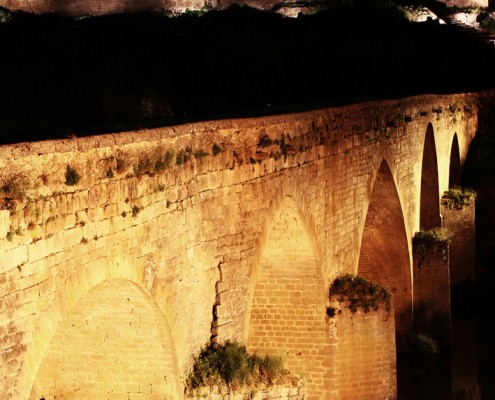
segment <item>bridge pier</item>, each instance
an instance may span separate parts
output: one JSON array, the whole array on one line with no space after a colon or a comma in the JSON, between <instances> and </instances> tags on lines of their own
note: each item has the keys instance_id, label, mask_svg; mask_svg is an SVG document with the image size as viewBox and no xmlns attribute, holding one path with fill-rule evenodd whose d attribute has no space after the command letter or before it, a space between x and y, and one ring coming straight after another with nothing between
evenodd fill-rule
<instances>
[{"instance_id":1,"label":"bridge pier","mask_svg":"<svg viewBox=\"0 0 495 400\"><path fill-rule=\"evenodd\" d=\"M429 335L434 339L438 341L441 348L450 349L451 343L451 312L450 289L449 252L449 246L447 242L440 243L427 243L419 249L415 249L414 256L414 300L413 304L414 322L414 331L418 333L424 333Z\"/></svg>"}]
</instances>

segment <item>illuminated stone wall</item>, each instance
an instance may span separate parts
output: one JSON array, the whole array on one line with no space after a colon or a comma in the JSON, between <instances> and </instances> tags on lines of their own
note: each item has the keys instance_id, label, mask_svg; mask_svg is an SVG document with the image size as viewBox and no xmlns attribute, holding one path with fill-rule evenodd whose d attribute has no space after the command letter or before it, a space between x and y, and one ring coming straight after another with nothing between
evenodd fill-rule
<instances>
[{"instance_id":1,"label":"illuminated stone wall","mask_svg":"<svg viewBox=\"0 0 495 400\"><path fill-rule=\"evenodd\" d=\"M264 257L275 257L278 210L297 209L298 234L291 251L292 268L311 268L308 279L314 281L314 319L325 318L324 301L330 282L342 272L356 273L366 217L375 177L384 159L389 167L400 202L408 245L407 265L411 268L411 239L419 227L421 174L424 141L428 123L432 125L436 143L440 193L448 188L450 155L453 137L457 133L461 165L477 127L477 95L423 96L392 101L372 102L295 114L258 118L202 122L188 125L72 139L0 146L1 187L12 195L0 199L0 357L0 399L27 400L33 388L40 389L55 366L47 361L57 352L59 330L72 321L80 323L91 314L86 306L87 294L109 283L116 302L126 302L130 282L134 285L145 309L152 311L161 335L154 334L150 345L162 352L170 366L150 364L147 368L166 368L171 378L163 388L172 396L174 382L181 384L196 352L215 335L218 340L233 339L248 342L251 322L261 301L258 294L266 272ZM133 320L122 304L104 318L115 320L115 329ZM135 397L151 399L150 386L159 383L144 380ZM65 177L69 166L82 177L76 185L68 185ZM122 343L140 331L149 335L148 322L142 320ZM339 394L339 381L330 374L327 379L333 393ZM104 396L123 387L101 389ZM137 356L150 350L136 349ZM296 366L294 373L307 374Z\"/></svg>"},{"instance_id":2,"label":"illuminated stone wall","mask_svg":"<svg viewBox=\"0 0 495 400\"><path fill-rule=\"evenodd\" d=\"M20 10L37 14L48 13L57 13L57 14L78 16L83 15L102 15L112 13L121 13L148 10L152 11L164 9L183 12L187 10L199 10L204 8L206 4L218 8L225 8L235 5L245 5L256 8L263 9L270 9L277 4L282 2L278 0L213 0L209 1L201 0L111 0L104 1L96 0L73 0L69 1L61 0L0 0L0 6L5 7L11 10Z\"/></svg>"},{"instance_id":3,"label":"illuminated stone wall","mask_svg":"<svg viewBox=\"0 0 495 400\"><path fill-rule=\"evenodd\" d=\"M339 395L335 397L344 400L351 400L359 398L374 399L396 399L397 384L396 379L396 365L394 315L393 309L389 312L385 310L383 304L379 310L365 313L361 310L353 313L344 304L340 304L340 311L332 320L335 331L335 351L334 381L338 383Z\"/></svg>"},{"instance_id":4,"label":"illuminated stone wall","mask_svg":"<svg viewBox=\"0 0 495 400\"><path fill-rule=\"evenodd\" d=\"M488 7L490 4L490 0L439 0L442 2L446 4L450 7L464 7L475 6Z\"/></svg>"},{"instance_id":5,"label":"illuminated stone wall","mask_svg":"<svg viewBox=\"0 0 495 400\"><path fill-rule=\"evenodd\" d=\"M188 10L201 10L207 5L217 8L227 8L233 5L248 6L255 8L267 10L271 9L275 6L284 3L296 2L296 0L283 1L279 0L166 0L108 0L104 1L96 0L7 0L0 0L0 6L15 11L20 10L37 14L48 13L52 13L75 16L90 15L102 15L112 13L121 13L143 11L169 10L181 12ZM439 0L451 7L461 7L474 6L489 7L489 0ZM289 6L285 11L290 13Z\"/></svg>"}]
</instances>

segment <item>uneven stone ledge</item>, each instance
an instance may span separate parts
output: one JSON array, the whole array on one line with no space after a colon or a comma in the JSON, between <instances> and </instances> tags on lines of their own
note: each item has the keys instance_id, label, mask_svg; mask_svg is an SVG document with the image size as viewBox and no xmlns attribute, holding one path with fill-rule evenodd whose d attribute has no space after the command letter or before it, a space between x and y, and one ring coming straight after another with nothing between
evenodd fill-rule
<instances>
[{"instance_id":1,"label":"uneven stone ledge","mask_svg":"<svg viewBox=\"0 0 495 400\"><path fill-rule=\"evenodd\" d=\"M240 388L234 392L229 392L228 387L220 387L216 386L211 388L203 388L199 390L193 395L186 396L186 399L198 399L221 400L260 400L264 399L277 400L291 400L306 399L306 390L304 380L299 380L296 386L277 385L272 387L262 388Z\"/></svg>"}]
</instances>

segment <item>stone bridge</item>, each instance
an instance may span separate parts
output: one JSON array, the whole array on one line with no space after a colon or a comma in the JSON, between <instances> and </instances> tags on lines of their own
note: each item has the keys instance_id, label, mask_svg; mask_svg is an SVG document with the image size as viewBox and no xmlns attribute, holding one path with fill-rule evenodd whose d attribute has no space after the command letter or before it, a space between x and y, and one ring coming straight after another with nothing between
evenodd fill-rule
<instances>
[{"instance_id":1,"label":"stone bridge","mask_svg":"<svg viewBox=\"0 0 495 400\"><path fill-rule=\"evenodd\" d=\"M407 348L405 339L414 326L414 308L424 294L434 309L438 287L415 287L412 239L416 231L442 225L440 195L460 178L461 169L477 127L478 93L439 96L429 95L390 101L365 103L280 116L202 122L186 125L63 140L0 146L2 192L0 218L0 399L146 399L183 398L184 379L198 350L211 340L239 340L252 349L286 355L289 369L305 378L309 399L395 398L395 346ZM343 313L333 318L327 315L329 285L343 273L360 274L385 286L393 294L395 314L383 310L371 315Z\"/></svg>"}]
</instances>

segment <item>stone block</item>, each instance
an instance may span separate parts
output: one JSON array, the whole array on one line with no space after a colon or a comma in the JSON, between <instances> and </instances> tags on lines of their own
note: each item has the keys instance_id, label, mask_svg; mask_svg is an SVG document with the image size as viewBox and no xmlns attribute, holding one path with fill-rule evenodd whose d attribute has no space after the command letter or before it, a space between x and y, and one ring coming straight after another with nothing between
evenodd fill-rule
<instances>
[{"instance_id":1,"label":"stone block","mask_svg":"<svg viewBox=\"0 0 495 400\"><path fill-rule=\"evenodd\" d=\"M0 264L0 274L11 270L16 267L20 266L28 261L28 253L27 246L21 246L16 248L6 251L2 254L2 261Z\"/></svg>"},{"instance_id":2,"label":"stone block","mask_svg":"<svg viewBox=\"0 0 495 400\"><path fill-rule=\"evenodd\" d=\"M11 222L10 215L10 211L8 210L0 210L0 239L1 239L5 238L10 229Z\"/></svg>"}]
</instances>

